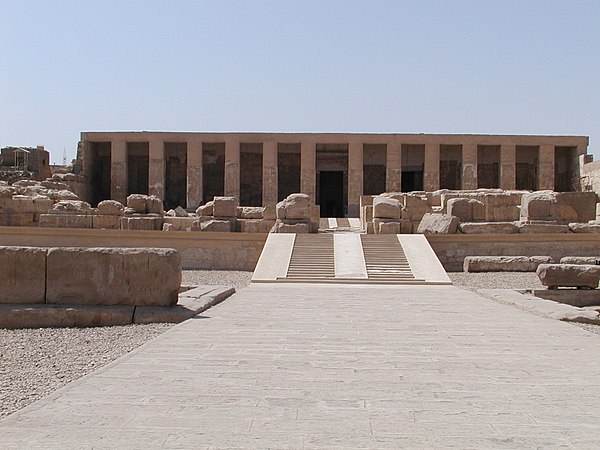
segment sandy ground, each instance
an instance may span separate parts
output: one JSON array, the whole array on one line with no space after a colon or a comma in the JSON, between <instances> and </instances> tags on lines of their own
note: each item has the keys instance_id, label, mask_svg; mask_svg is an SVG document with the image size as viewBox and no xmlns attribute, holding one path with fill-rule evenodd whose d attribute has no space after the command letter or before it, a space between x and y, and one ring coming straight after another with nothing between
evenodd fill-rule
<instances>
[{"instance_id":1,"label":"sandy ground","mask_svg":"<svg viewBox=\"0 0 600 450\"><path fill-rule=\"evenodd\" d=\"M89 373L127 353L171 328L173 324L153 324L149 325L133 325L98 328L58 328L54 329L0 330L0 417L5 416L45 396L64 385ZM449 276L457 287L472 290L487 288L511 288L516 289L541 287L535 273L450 273ZM187 285L209 284L235 286L239 291L249 284L253 272L229 271L197 271L183 271L182 284ZM600 327L592 325L579 325L591 332L600 333Z\"/></svg>"}]
</instances>

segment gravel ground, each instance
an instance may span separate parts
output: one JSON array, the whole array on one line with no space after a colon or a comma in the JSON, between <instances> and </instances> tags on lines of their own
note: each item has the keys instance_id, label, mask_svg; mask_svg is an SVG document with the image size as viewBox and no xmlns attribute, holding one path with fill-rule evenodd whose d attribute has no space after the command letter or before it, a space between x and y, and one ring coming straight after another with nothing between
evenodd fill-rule
<instances>
[{"instance_id":1,"label":"gravel ground","mask_svg":"<svg viewBox=\"0 0 600 450\"><path fill-rule=\"evenodd\" d=\"M0 417L3 417L47 395L66 384L88 374L134 349L171 328L174 324L150 324L107 327L83 328L52 328L13 330L0 329Z\"/></svg>"},{"instance_id":2,"label":"gravel ground","mask_svg":"<svg viewBox=\"0 0 600 450\"><path fill-rule=\"evenodd\" d=\"M535 272L507 272L477 273L449 272L449 277L455 286L469 290L488 289L539 289L544 288L540 282Z\"/></svg>"},{"instance_id":3,"label":"gravel ground","mask_svg":"<svg viewBox=\"0 0 600 450\"><path fill-rule=\"evenodd\" d=\"M98 328L58 328L54 329L0 330L0 418L18 410L70 382L88 374L161 334L173 326L172 324L150 324L121 326ZM542 287L534 273L448 273L455 286L471 290L487 288L508 288L517 289ZM234 286L238 289L245 287L250 283L252 272L240 271L227 271L187 270L182 273L182 285L195 285L208 284ZM592 325L574 324L592 332L600 334L600 327Z\"/></svg>"},{"instance_id":4,"label":"gravel ground","mask_svg":"<svg viewBox=\"0 0 600 450\"><path fill-rule=\"evenodd\" d=\"M217 285L232 286L238 289L248 286L250 282L253 272L247 271L230 271L208 270L182 270L182 285Z\"/></svg>"}]
</instances>

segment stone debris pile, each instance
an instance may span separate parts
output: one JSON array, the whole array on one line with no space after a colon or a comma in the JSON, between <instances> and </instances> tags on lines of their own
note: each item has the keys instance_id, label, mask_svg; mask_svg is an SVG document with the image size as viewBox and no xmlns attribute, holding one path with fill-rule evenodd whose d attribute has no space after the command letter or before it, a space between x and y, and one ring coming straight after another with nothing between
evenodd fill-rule
<instances>
[{"instance_id":1,"label":"stone debris pile","mask_svg":"<svg viewBox=\"0 0 600 450\"><path fill-rule=\"evenodd\" d=\"M422 233L427 234L461 234L572 233L600 233L600 211L597 194L593 192L515 191L505 191L497 189L479 189L471 191L453 191L443 190L431 192L385 193L378 196L361 196L361 221L363 229L372 234Z\"/></svg>"}]
</instances>

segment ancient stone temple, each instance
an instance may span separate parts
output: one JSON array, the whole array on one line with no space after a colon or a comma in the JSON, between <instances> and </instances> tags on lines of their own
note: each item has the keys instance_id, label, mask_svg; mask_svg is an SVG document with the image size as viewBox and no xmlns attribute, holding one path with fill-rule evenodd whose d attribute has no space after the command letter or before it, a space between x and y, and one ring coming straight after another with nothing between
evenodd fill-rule
<instances>
[{"instance_id":1,"label":"ancient stone temple","mask_svg":"<svg viewBox=\"0 0 600 450\"><path fill-rule=\"evenodd\" d=\"M164 200L165 208L185 207L194 208L220 195L237 196L241 206L257 206L273 204L294 192L306 193L321 209L321 217L358 217L361 195L373 195L394 191L434 191L440 189L458 189L499 188L503 189L573 191L579 190L580 169L585 161L589 138L584 136L413 134L273 133L108 132L82 132L78 151L79 171L87 182L85 199L94 205L105 198L124 202L129 194L135 193L156 195Z\"/></svg>"}]
</instances>

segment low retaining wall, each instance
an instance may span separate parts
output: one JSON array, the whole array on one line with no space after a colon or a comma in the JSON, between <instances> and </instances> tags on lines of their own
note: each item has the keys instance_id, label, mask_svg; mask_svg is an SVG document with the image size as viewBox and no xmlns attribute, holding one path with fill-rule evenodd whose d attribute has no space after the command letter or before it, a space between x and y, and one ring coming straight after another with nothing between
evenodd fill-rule
<instances>
[{"instance_id":1,"label":"low retaining wall","mask_svg":"<svg viewBox=\"0 0 600 450\"><path fill-rule=\"evenodd\" d=\"M464 258L470 256L551 256L555 262L566 256L600 256L600 234L572 234L502 235L430 235L426 237L433 249L447 271L462 271Z\"/></svg>"},{"instance_id":2,"label":"low retaining wall","mask_svg":"<svg viewBox=\"0 0 600 450\"><path fill-rule=\"evenodd\" d=\"M75 229L20 227L0 227L0 245L52 247L138 247L175 248L180 254L182 269L244 270L253 272L268 234L248 233L205 232L201 233L149 231Z\"/></svg>"}]
</instances>

